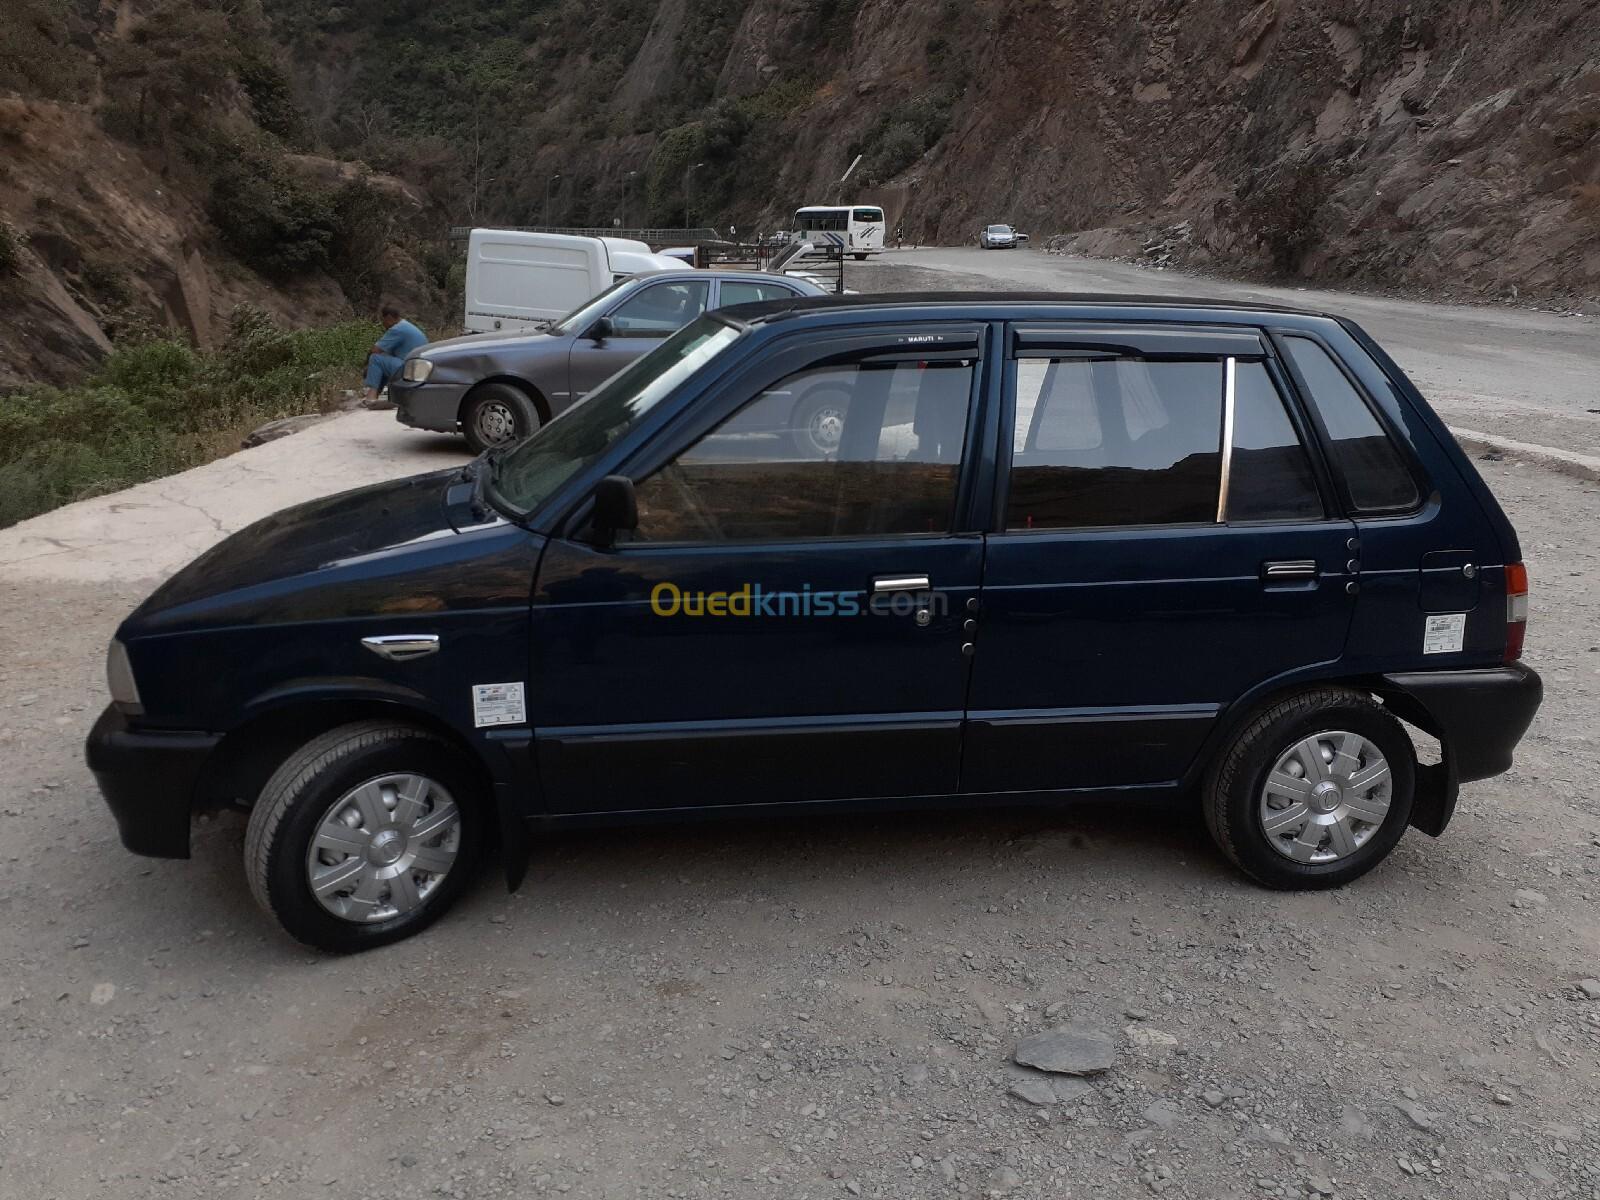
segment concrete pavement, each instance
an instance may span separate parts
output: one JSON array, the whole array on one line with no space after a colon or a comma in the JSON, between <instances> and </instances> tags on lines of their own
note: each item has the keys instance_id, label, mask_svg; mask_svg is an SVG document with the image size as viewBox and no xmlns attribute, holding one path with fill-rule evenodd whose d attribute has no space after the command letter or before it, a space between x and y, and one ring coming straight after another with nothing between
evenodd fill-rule
<instances>
[{"instance_id":1,"label":"concrete pavement","mask_svg":"<svg viewBox=\"0 0 1600 1200\"><path fill-rule=\"evenodd\" d=\"M359 411L330 417L296 434L175 475L69 505L0 531L0 576L83 583L148 579L167 575L228 534L285 507L349 488L464 463L469 456L461 438L415 432L398 425L392 412Z\"/></svg>"}]
</instances>

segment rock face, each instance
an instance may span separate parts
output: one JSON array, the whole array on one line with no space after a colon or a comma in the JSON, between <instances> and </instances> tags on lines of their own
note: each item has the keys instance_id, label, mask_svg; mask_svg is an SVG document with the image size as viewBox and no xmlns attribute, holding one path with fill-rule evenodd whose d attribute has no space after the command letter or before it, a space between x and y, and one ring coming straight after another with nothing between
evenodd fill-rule
<instances>
[{"instance_id":1,"label":"rock face","mask_svg":"<svg viewBox=\"0 0 1600 1200\"><path fill-rule=\"evenodd\" d=\"M686 20L683 0L664 0L611 95L587 121L557 106L541 121L526 170L536 199L548 173L584 166L584 200L619 195L630 172L657 177L658 198L675 196L685 167L704 157L698 182L704 215L745 228L784 226L796 205L828 200L856 153L863 155L847 191L904 188L907 240L970 243L982 222L1005 219L1034 234L1034 246L1064 234L1070 249L1237 270L1257 268L1330 281L1417 283L1484 295L1600 295L1600 28L1589 0L1540 0L1528 6L1385 0L1207 0L1142 7L1134 19L1121 6L1077 0L1022 4L1001 0L862 0L848 5L755 0L723 5L715 24ZM687 140L734 102L771 115L745 140L711 144L678 166L673 147ZM597 50L563 57L534 45L528 54L551 57L552 96L578 90ZM692 47L708 85L686 107L686 80L659 63ZM596 137L594 127L608 123L631 131Z\"/></svg>"},{"instance_id":2,"label":"rock face","mask_svg":"<svg viewBox=\"0 0 1600 1200\"><path fill-rule=\"evenodd\" d=\"M1115 1043L1108 1033L1095 1027L1078 1024L1068 1024L1028 1036L1017 1043L1013 1056L1015 1062L1049 1072L1079 1076L1097 1074L1109 1070L1115 1063Z\"/></svg>"}]
</instances>

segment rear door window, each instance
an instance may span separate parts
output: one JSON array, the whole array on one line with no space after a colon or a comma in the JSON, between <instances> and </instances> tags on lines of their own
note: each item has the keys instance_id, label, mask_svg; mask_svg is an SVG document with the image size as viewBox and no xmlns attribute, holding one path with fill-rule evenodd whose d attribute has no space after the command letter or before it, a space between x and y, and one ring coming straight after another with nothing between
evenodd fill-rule
<instances>
[{"instance_id":1,"label":"rear door window","mask_svg":"<svg viewBox=\"0 0 1600 1200\"><path fill-rule=\"evenodd\" d=\"M794 290L777 283L726 280L721 282L720 305L726 307L744 303L773 300L792 299L797 294Z\"/></svg>"},{"instance_id":2,"label":"rear door window","mask_svg":"<svg viewBox=\"0 0 1600 1200\"><path fill-rule=\"evenodd\" d=\"M1220 485L1224 365L1221 361L1147 361L1139 359L1025 358L1018 361L1012 465L1006 519L1008 530L1212 522L1217 518Z\"/></svg>"},{"instance_id":3,"label":"rear door window","mask_svg":"<svg viewBox=\"0 0 1600 1200\"><path fill-rule=\"evenodd\" d=\"M1323 423L1331 459L1345 486L1351 506L1359 512L1408 510L1421 500L1416 481L1368 403L1321 344L1306 337L1285 336L1282 344Z\"/></svg>"}]
</instances>

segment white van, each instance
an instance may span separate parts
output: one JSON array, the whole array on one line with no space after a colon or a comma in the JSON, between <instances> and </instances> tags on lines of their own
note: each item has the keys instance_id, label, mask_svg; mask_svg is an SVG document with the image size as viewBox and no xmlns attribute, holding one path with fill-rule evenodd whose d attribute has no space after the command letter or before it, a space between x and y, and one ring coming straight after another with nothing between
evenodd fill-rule
<instances>
[{"instance_id":1,"label":"white van","mask_svg":"<svg viewBox=\"0 0 1600 1200\"><path fill-rule=\"evenodd\" d=\"M682 268L682 261L653 253L645 243L629 239L480 228L470 232L465 286L464 327L468 333L523 332L569 313L617 281L645 271Z\"/></svg>"}]
</instances>

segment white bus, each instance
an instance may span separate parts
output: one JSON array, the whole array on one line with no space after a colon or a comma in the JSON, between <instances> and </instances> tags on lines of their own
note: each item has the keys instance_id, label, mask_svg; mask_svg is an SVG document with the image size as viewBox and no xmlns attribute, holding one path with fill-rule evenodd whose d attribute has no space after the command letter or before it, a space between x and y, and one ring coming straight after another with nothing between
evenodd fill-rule
<instances>
[{"instance_id":1,"label":"white bus","mask_svg":"<svg viewBox=\"0 0 1600 1200\"><path fill-rule=\"evenodd\" d=\"M808 206L798 209L794 218L794 231L800 237L816 241L808 236L821 231L845 235L845 252L852 254L858 260L865 260L869 254L882 253L885 237L883 209L875 206L855 205L851 206Z\"/></svg>"}]
</instances>

